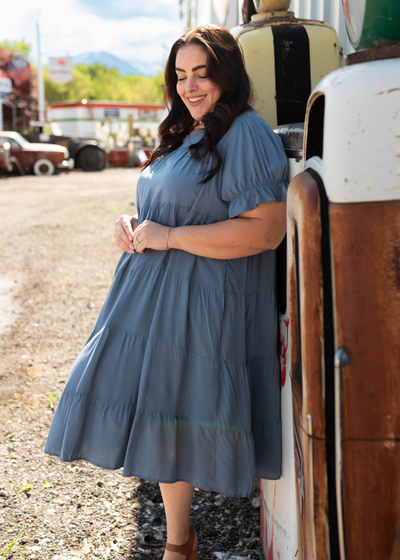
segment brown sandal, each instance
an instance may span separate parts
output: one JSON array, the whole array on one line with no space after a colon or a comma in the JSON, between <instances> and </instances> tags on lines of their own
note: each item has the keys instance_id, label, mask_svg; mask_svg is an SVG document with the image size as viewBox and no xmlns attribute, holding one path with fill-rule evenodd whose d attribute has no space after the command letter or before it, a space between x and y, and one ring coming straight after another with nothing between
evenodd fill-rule
<instances>
[{"instance_id":1,"label":"brown sandal","mask_svg":"<svg viewBox=\"0 0 400 560\"><path fill-rule=\"evenodd\" d=\"M165 549L173 552L177 552L186 556L186 560L198 560L198 547L192 550L194 539L196 534L193 528L190 525L189 533L189 537L186 543L182 545L173 545L166 542Z\"/></svg>"}]
</instances>

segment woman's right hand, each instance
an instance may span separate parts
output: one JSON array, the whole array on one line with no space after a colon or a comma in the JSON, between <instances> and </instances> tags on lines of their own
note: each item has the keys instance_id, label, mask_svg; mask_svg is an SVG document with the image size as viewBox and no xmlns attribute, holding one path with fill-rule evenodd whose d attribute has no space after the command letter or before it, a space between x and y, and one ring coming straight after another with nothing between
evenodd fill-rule
<instances>
[{"instance_id":1,"label":"woman's right hand","mask_svg":"<svg viewBox=\"0 0 400 560\"><path fill-rule=\"evenodd\" d=\"M122 215L115 223L115 228L114 235L115 241L118 247L124 251L131 254L135 252L133 242L133 234L138 224L138 218L127 215Z\"/></svg>"}]
</instances>

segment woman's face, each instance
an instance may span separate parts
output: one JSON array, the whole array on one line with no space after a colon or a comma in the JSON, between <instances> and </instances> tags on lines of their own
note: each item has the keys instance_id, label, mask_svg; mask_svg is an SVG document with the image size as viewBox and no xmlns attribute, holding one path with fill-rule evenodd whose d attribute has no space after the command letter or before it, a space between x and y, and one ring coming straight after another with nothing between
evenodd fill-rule
<instances>
[{"instance_id":1,"label":"woman's face","mask_svg":"<svg viewBox=\"0 0 400 560\"><path fill-rule=\"evenodd\" d=\"M181 47L177 53L176 60L177 86L177 91L192 116L196 120L201 120L204 115L214 110L214 106L221 96L221 91L220 87L209 79L206 72L207 56L206 51L198 45L191 44L187 46Z\"/></svg>"}]
</instances>

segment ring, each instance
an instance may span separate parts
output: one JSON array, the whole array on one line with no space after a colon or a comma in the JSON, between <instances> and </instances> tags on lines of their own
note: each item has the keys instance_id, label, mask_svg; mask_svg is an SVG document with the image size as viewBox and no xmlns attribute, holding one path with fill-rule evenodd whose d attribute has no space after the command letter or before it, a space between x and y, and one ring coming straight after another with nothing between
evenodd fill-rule
<instances>
[{"instance_id":1,"label":"ring","mask_svg":"<svg viewBox=\"0 0 400 560\"><path fill-rule=\"evenodd\" d=\"M136 236L135 239L136 243L139 244L140 244L141 241L138 240L138 236Z\"/></svg>"}]
</instances>

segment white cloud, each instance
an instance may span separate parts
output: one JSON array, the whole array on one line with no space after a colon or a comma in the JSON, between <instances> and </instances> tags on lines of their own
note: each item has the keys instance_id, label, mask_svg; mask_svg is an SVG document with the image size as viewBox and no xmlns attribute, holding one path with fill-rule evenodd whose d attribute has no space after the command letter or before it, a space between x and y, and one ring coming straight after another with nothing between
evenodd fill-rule
<instances>
[{"instance_id":1,"label":"white cloud","mask_svg":"<svg viewBox=\"0 0 400 560\"><path fill-rule=\"evenodd\" d=\"M75 55L87 51L106 51L126 60L159 61L165 56L164 44L170 48L172 44L183 32L180 20L167 20L163 18L145 16L126 19L105 19L78 6L74 0L13 0L13 10L3 10L0 19L0 37L10 40L24 40L32 45L32 57L36 62L36 20L40 20L42 61L46 63L49 56ZM178 0L158 0L159 4L171 5Z\"/></svg>"}]
</instances>

